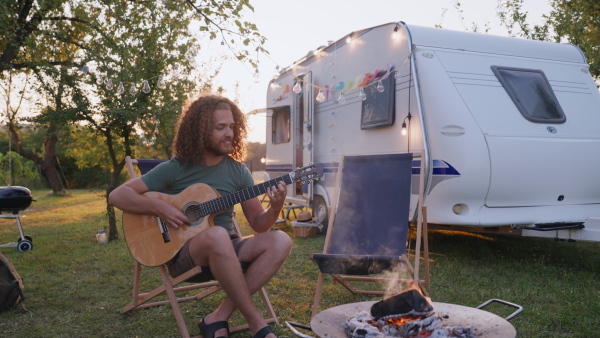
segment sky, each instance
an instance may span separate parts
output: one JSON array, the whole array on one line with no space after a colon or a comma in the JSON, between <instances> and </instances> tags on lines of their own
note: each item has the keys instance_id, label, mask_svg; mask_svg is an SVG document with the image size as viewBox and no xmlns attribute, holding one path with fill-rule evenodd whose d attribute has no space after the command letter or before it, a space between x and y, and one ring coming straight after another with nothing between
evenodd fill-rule
<instances>
[{"instance_id":1,"label":"sky","mask_svg":"<svg viewBox=\"0 0 600 338\"><path fill-rule=\"evenodd\" d=\"M352 0L250 0L250 4L254 7L254 12L245 9L243 20L255 23L261 34L267 38L264 48L269 51L269 57L259 53L259 64L260 82L256 83L253 77L254 69L236 60L225 61L215 82L216 86L223 86L226 91L224 95L231 97L239 96L240 107L245 113L256 109L265 108L268 83L272 78L276 67L285 68L311 51L331 40L335 41L354 31L392 22L402 21L410 25L433 27L438 24L447 29L464 31L471 30L474 24L478 26L480 31L484 31L487 23L489 27L488 34L508 36L506 29L500 26L500 21L496 14L498 4L497 0L460 0L460 11L455 8L456 0L370 0L366 1ZM550 12L549 0L524 0L523 10L528 12L528 20L530 24L542 24L542 15ZM256 142L266 142L266 116L262 114L249 117L250 126L249 141ZM210 53L223 54L230 53L224 49L207 51ZM237 94L234 87L238 85Z\"/></svg>"}]
</instances>

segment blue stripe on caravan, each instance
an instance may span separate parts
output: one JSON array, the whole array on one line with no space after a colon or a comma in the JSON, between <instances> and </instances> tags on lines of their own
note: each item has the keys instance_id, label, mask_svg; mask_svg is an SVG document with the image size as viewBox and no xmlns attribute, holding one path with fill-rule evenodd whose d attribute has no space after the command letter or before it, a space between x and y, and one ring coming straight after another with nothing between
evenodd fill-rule
<instances>
[{"instance_id":1,"label":"blue stripe on caravan","mask_svg":"<svg viewBox=\"0 0 600 338\"><path fill-rule=\"evenodd\" d=\"M442 160L433 160L433 170L432 175L437 176L460 176L460 174L453 166ZM420 171L421 164L421 160L413 160L412 167L412 175L419 175Z\"/></svg>"}]
</instances>

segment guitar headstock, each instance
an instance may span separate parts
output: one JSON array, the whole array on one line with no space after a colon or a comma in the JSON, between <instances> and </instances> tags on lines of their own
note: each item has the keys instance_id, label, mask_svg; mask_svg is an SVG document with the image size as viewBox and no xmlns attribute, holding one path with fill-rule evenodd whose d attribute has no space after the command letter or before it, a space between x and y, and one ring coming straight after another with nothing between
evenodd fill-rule
<instances>
[{"instance_id":1,"label":"guitar headstock","mask_svg":"<svg viewBox=\"0 0 600 338\"><path fill-rule=\"evenodd\" d=\"M298 168L289 174L291 178L294 183L307 183L313 180L317 180L323 176L323 168L321 164L317 163L315 164L311 164L302 168Z\"/></svg>"}]
</instances>

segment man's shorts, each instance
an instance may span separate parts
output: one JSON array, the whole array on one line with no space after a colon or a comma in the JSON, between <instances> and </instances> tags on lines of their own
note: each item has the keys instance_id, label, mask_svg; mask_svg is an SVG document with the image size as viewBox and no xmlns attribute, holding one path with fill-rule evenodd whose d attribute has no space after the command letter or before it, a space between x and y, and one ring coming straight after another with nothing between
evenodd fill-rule
<instances>
[{"instance_id":1,"label":"man's shorts","mask_svg":"<svg viewBox=\"0 0 600 338\"><path fill-rule=\"evenodd\" d=\"M167 265L170 275L174 278L186 272L195 267L195 265L189 252L190 239L184 244L175 257L168 262ZM202 272L188 279L187 281L196 283L209 281L215 279L211 272L210 267L201 266ZM234 248L236 255L238 255L241 248L250 237L241 238L236 234L230 234L231 243ZM250 265L248 262L240 262L243 272L245 272Z\"/></svg>"}]
</instances>

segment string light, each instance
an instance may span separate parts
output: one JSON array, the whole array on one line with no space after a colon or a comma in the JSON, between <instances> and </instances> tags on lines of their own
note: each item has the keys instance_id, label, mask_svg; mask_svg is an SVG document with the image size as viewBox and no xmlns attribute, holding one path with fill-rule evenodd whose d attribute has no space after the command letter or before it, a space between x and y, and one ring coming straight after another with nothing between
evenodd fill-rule
<instances>
[{"instance_id":1,"label":"string light","mask_svg":"<svg viewBox=\"0 0 600 338\"><path fill-rule=\"evenodd\" d=\"M173 67L173 72L172 70L171 76L173 80L177 80L179 79L180 71L180 67L177 65Z\"/></svg>"},{"instance_id":2,"label":"string light","mask_svg":"<svg viewBox=\"0 0 600 338\"><path fill-rule=\"evenodd\" d=\"M344 104L346 101L346 99L343 93L343 91L340 91L340 93L336 101L337 101L338 104Z\"/></svg>"},{"instance_id":3,"label":"string light","mask_svg":"<svg viewBox=\"0 0 600 338\"><path fill-rule=\"evenodd\" d=\"M161 89L165 89L166 87L166 83L165 83L163 75L159 75L157 85L157 87Z\"/></svg>"},{"instance_id":4,"label":"string light","mask_svg":"<svg viewBox=\"0 0 600 338\"><path fill-rule=\"evenodd\" d=\"M296 83L293 88L293 92L297 94L301 92L302 90L302 88L300 84L300 81L296 81Z\"/></svg>"},{"instance_id":5,"label":"string light","mask_svg":"<svg viewBox=\"0 0 600 338\"><path fill-rule=\"evenodd\" d=\"M151 89L149 85L148 80L144 80L143 83L142 91L147 94L148 93L152 90Z\"/></svg>"},{"instance_id":6,"label":"string light","mask_svg":"<svg viewBox=\"0 0 600 338\"><path fill-rule=\"evenodd\" d=\"M367 96L365 92L364 93L364 88L361 87L360 90L358 97L359 99L364 101L365 99L366 101Z\"/></svg>"},{"instance_id":7,"label":"string light","mask_svg":"<svg viewBox=\"0 0 600 338\"><path fill-rule=\"evenodd\" d=\"M399 71L397 70L395 70L394 78L398 80L399 79L401 78L401 75Z\"/></svg>"},{"instance_id":8,"label":"string light","mask_svg":"<svg viewBox=\"0 0 600 338\"><path fill-rule=\"evenodd\" d=\"M319 92L316 98L317 101L319 102L323 102L325 99L324 92L323 94L323 89L319 89Z\"/></svg>"},{"instance_id":9,"label":"string light","mask_svg":"<svg viewBox=\"0 0 600 338\"><path fill-rule=\"evenodd\" d=\"M346 43L350 43L354 40L353 39L354 32L352 32L347 36L346 41Z\"/></svg>"},{"instance_id":10,"label":"string light","mask_svg":"<svg viewBox=\"0 0 600 338\"><path fill-rule=\"evenodd\" d=\"M359 90L358 98L365 101L367 97L364 88L376 84L376 90L383 93L386 89L381 80L394 73L394 78L397 79L401 78L400 72L392 67L386 74L377 76L378 80L358 86L347 86L351 89L335 89L327 87L322 87L305 81L305 85L309 85L319 90L318 94L315 99L319 102L324 102L326 98L323 89L339 91L339 96L333 101L342 104L346 102L346 98L344 92L356 90L359 86ZM102 74L98 74L96 79L97 85L105 84L108 91L114 88L113 80ZM275 70L272 76L273 80L280 78L282 73L289 73L289 69L294 69L294 66L282 69L277 64ZM299 95L302 91L302 84L303 80L299 79L294 75L291 76L297 79L292 91ZM181 74L180 72L181 68L177 65L172 67L171 80L178 80ZM166 84L165 79L163 75L158 75L156 86L161 89L166 89ZM320 55L321 51L325 51L325 45L308 53L307 58L313 55ZM148 80L144 80L142 84L142 92L149 93L151 88ZM260 82L260 74L257 67L252 75L256 83ZM395 24L391 38L395 39L398 38L398 28L401 26ZM353 43L355 32L351 32L345 39L346 43ZM134 82L130 87L129 93L133 95L137 94L137 88ZM124 83L120 81L117 91L121 95L124 91ZM402 65L408 67L410 64L410 53L407 58L403 61ZM80 70L85 74L89 73L89 67L85 64ZM271 88L276 88L281 86L281 85L271 81ZM209 45L214 44L215 37L211 36L209 41ZM256 47L258 64L258 53L262 48ZM293 65L299 65L302 60L300 60ZM222 40L221 45L226 44ZM329 45L333 43L329 41Z\"/></svg>"},{"instance_id":11,"label":"string light","mask_svg":"<svg viewBox=\"0 0 600 338\"><path fill-rule=\"evenodd\" d=\"M253 75L253 79L255 83L259 83L260 81L260 74L258 68L256 68L255 73Z\"/></svg>"},{"instance_id":12,"label":"string light","mask_svg":"<svg viewBox=\"0 0 600 338\"><path fill-rule=\"evenodd\" d=\"M381 93L382 92L384 92L385 88L382 82L382 80L378 80L377 83L377 85L376 90Z\"/></svg>"}]
</instances>

